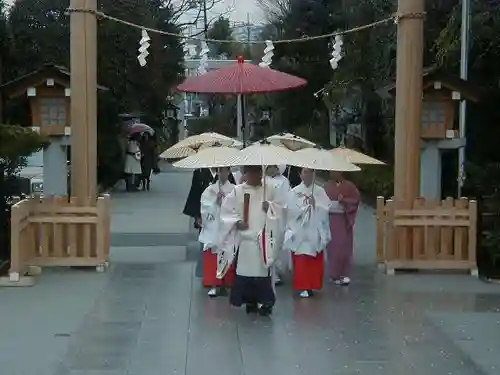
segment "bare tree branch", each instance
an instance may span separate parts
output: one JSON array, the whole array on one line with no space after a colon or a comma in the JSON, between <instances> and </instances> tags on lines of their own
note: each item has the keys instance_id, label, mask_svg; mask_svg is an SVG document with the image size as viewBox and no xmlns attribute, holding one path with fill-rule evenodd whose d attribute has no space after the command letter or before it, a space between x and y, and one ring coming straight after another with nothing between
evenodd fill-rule
<instances>
[{"instance_id":1,"label":"bare tree branch","mask_svg":"<svg viewBox=\"0 0 500 375\"><path fill-rule=\"evenodd\" d=\"M197 2L192 0L165 0L163 5L167 8L170 8L172 12L172 21L175 23L184 15L188 12L194 9L197 9Z\"/></svg>"},{"instance_id":2,"label":"bare tree branch","mask_svg":"<svg viewBox=\"0 0 500 375\"><path fill-rule=\"evenodd\" d=\"M197 24L202 17L202 8L198 8L197 10L197 14L188 21L183 22L179 22L179 19L186 13L179 13L177 18L174 22L176 23L178 27L182 28L186 26L195 25Z\"/></svg>"},{"instance_id":3,"label":"bare tree branch","mask_svg":"<svg viewBox=\"0 0 500 375\"><path fill-rule=\"evenodd\" d=\"M224 0L165 0L164 6L172 9L173 14L172 19L179 27L183 27L191 25L195 25L204 18L204 11L209 12L215 8L220 3L224 2ZM209 22L208 25L221 15L225 15L232 11L227 9Z\"/></svg>"},{"instance_id":4,"label":"bare tree branch","mask_svg":"<svg viewBox=\"0 0 500 375\"><path fill-rule=\"evenodd\" d=\"M257 0L258 5L264 12L267 16L268 20L272 22L283 18L287 14L289 13L291 6L292 0Z\"/></svg>"},{"instance_id":5,"label":"bare tree branch","mask_svg":"<svg viewBox=\"0 0 500 375\"><path fill-rule=\"evenodd\" d=\"M205 31L203 30L200 31L193 34L190 34L189 37L195 38L200 36L204 34Z\"/></svg>"}]
</instances>

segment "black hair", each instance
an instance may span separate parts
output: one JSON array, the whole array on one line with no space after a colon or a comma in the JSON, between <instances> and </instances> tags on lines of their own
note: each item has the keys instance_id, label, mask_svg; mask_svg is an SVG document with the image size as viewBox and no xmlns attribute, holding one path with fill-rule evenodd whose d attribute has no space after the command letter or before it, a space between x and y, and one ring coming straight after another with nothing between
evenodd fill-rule
<instances>
[{"instance_id":1,"label":"black hair","mask_svg":"<svg viewBox=\"0 0 500 375\"><path fill-rule=\"evenodd\" d=\"M254 165L250 165L248 166L244 166L244 172L262 172L262 168L263 167Z\"/></svg>"}]
</instances>

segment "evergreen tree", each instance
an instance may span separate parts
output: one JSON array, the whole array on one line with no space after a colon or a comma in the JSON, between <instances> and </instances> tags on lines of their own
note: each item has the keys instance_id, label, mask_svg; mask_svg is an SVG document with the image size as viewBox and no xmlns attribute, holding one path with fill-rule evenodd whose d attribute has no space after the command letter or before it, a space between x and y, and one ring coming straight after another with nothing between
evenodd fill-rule
<instances>
[{"instance_id":1,"label":"evergreen tree","mask_svg":"<svg viewBox=\"0 0 500 375\"><path fill-rule=\"evenodd\" d=\"M182 74L183 53L180 41L175 38L150 33L151 41L150 54L147 59L149 63L144 67L139 66L137 59L141 30L114 21L100 20L98 26L98 83L110 89L107 93L99 96L98 131L100 176L120 176L121 170L110 171L121 167L115 161L118 154L117 138L121 130L117 115L121 112L140 111L146 113L146 121L153 127L161 127L161 117L166 104L166 99L172 87L179 82ZM70 67L70 33L69 24L70 18L66 13L70 0L19 0L14 3L8 21L11 37L12 60L10 64L9 80L35 70L48 63ZM103 0L100 4L100 10L115 17L148 27L178 33L180 29L173 23L174 11L171 5L167 6L160 0ZM10 115L12 119L21 119L26 122L19 111Z\"/></svg>"},{"instance_id":2,"label":"evergreen tree","mask_svg":"<svg viewBox=\"0 0 500 375\"><path fill-rule=\"evenodd\" d=\"M218 40L234 40L232 33L233 31L228 18L220 16L211 26L208 32L208 38ZM213 58L217 58L224 55L228 58L237 58L241 53L243 51L239 44L235 43L209 43L210 52L209 56Z\"/></svg>"}]
</instances>

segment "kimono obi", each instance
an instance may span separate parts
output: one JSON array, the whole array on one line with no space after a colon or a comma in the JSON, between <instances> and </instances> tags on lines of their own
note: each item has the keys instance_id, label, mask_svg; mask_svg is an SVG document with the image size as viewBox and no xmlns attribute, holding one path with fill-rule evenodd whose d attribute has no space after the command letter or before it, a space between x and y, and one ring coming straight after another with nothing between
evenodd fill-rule
<instances>
[{"instance_id":1,"label":"kimono obi","mask_svg":"<svg viewBox=\"0 0 500 375\"><path fill-rule=\"evenodd\" d=\"M329 211L329 214L345 213L345 209L344 207L340 202L335 200L331 200Z\"/></svg>"}]
</instances>

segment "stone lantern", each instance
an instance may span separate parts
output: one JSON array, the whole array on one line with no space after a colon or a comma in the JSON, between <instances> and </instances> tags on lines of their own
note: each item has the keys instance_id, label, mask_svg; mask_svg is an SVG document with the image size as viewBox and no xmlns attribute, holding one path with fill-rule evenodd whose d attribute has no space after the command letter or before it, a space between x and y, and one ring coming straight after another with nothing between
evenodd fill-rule
<instances>
[{"instance_id":1,"label":"stone lantern","mask_svg":"<svg viewBox=\"0 0 500 375\"><path fill-rule=\"evenodd\" d=\"M442 151L447 150L457 150L466 146L466 139L460 137L458 127L458 112L460 100L467 100L473 102L478 102L479 98L477 91L470 82L456 77L441 74L433 67L423 72L423 90L420 135L421 140L420 171L421 175L420 182L420 196L430 200L441 200ZM395 83L379 90L382 97L386 94L395 94Z\"/></svg>"},{"instance_id":2,"label":"stone lantern","mask_svg":"<svg viewBox=\"0 0 500 375\"><path fill-rule=\"evenodd\" d=\"M70 105L71 99L70 78L70 71L65 67L48 64L37 70L2 85L0 89L8 101L23 96L27 96L31 115L31 125L32 129L41 133L49 138L50 144L43 150L43 195L67 196L68 172L68 148L71 144L71 128ZM98 86L98 90L108 90L102 86Z\"/></svg>"}]
</instances>

